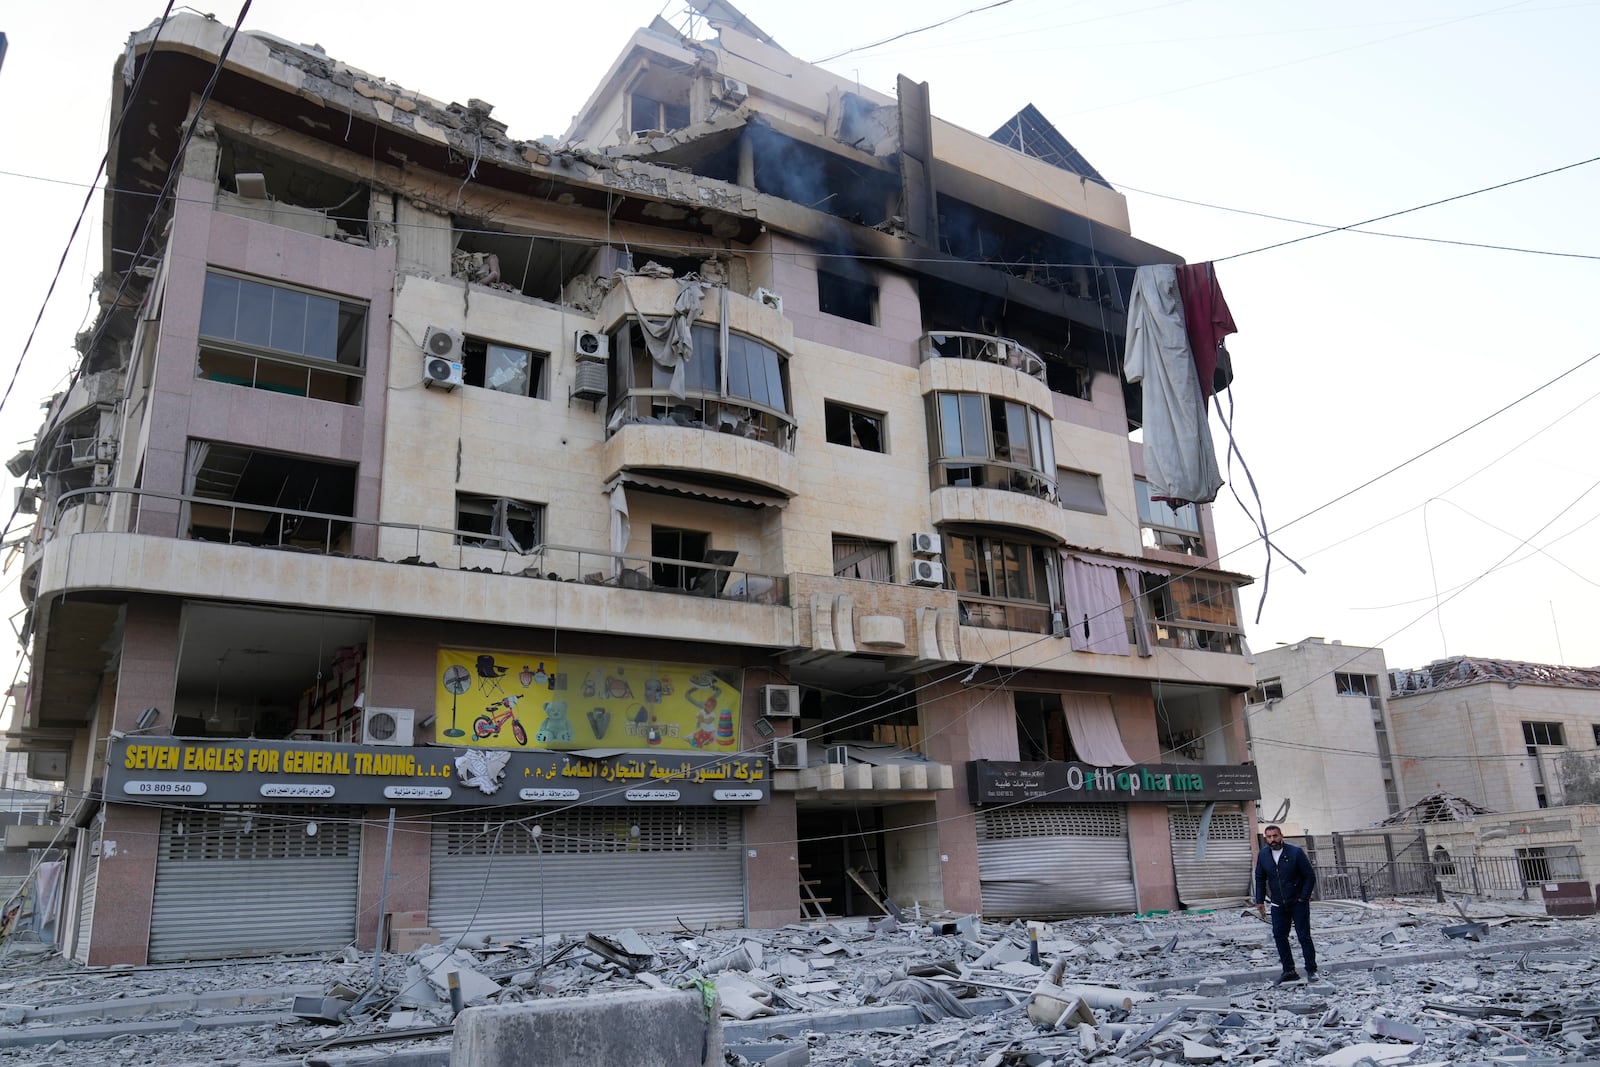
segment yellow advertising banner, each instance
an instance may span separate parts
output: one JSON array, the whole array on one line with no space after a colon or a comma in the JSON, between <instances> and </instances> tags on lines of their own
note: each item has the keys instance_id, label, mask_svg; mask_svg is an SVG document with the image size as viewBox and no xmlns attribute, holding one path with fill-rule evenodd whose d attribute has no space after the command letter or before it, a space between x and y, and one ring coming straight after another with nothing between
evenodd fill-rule
<instances>
[{"instance_id":1,"label":"yellow advertising banner","mask_svg":"<svg viewBox=\"0 0 1600 1067\"><path fill-rule=\"evenodd\" d=\"M742 671L701 666L588 657L441 649L438 655L435 717L441 741L467 746L567 750L595 748L734 751L739 742Z\"/></svg>"}]
</instances>

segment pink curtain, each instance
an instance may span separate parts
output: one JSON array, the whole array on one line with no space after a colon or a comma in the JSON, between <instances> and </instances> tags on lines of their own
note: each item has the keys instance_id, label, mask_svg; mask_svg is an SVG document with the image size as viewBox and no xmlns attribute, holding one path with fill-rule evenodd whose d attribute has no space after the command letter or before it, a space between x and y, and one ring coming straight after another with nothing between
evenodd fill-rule
<instances>
[{"instance_id":1,"label":"pink curtain","mask_svg":"<svg viewBox=\"0 0 1600 1067\"><path fill-rule=\"evenodd\" d=\"M1063 554L1063 577L1066 621L1073 650L1128 656L1130 652L1116 568L1088 562L1074 555Z\"/></svg>"},{"instance_id":2,"label":"pink curtain","mask_svg":"<svg viewBox=\"0 0 1600 1067\"><path fill-rule=\"evenodd\" d=\"M1074 748L1081 761L1104 767L1130 767L1134 762L1124 746L1109 697L1099 694L1085 694L1063 693L1060 697Z\"/></svg>"}]
</instances>

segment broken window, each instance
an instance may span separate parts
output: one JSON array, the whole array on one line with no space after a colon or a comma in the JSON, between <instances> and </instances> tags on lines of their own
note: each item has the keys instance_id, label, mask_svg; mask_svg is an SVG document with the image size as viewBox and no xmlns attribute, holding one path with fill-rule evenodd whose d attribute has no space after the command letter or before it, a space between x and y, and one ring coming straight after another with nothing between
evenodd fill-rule
<instances>
[{"instance_id":1,"label":"broken window","mask_svg":"<svg viewBox=\"0 0 1600 1067\"><path fill-rule=\"evenodd\" d=\"M1204 546L1201 538L1198 505L1189 502L1174 509L1167 501L1152 499L1149 484L1145 479L1137 478L1135 482L1136 498L1144 547L1195 555L1204 554Z\"/></svg>"},{"instance_id":2,"label":"broken window","mask_svg":"<svg viewBox=\"0 0 1600 1067\"><path fill-rule=\"evenodd\" d=\"M1058 467L1056 473L1056 488L1059 502L1064 509L1103 515L1107 513L1100 477L1093 473Z\"/></svg>"},{"instance_id":3,"label":"broken window","mask_svg":"<svg viewBox=\"0 0 1600 1067\"><path fill-rule=\"evenodd\" d=\"M1284 696L1283 686L1279 678L1263 679L1257 686L1247 692L1247 703L1254 704L1259 704L1274 700L1282 700Z\"/></svg>"},{"instance_id":4,"label":"broken window","mask_svg":"<svg viewBox=\"0 0 1600 1067\"><path fill-rule=\"evenodd\" d=\"M456 544L527 553L543 543L544 505L505 498L457 494Z\"/></svg>"},{"instance_id":5,"label":"broken window","mask_svg":"<svg viewBox=\"0 0 1600 1067\"><path fill-rule=\"evenodd\" d=\"M463 379L466 385L480 387L516 395L546 399L546 371L549 361L549 353L501 344L469 337L462 344Z\"/></svg>"},{"instance_id":6,"label":"broken window","mask_svg":"<svg viewBox=\"0 0 1600 1067\"><path fill-rule=\"evenodd\" d=\"M203 379L347 404L360 404L366 342L366 306L360 303L291 286L265 282L214 270L207 273L202 302L197 373Z\"/></svg>"},{"instance_id":7,"label":"broken window","mask_svg":"<svg viewBox=\"0 0 1600 1067\"><path fill-rule=\"evenodd\" d=\"M1380 695L1376 676L1341 672L1335 672L1334 679L1338 695L1372 697Z\"/></svg>"},{"instance_id":8,"label":"broken window","mask_svg":"<svg viewBox=\"0 0 1600 1067\"><path fill-rule=\"evenodd\" d=\"M188 447L186 484L190 497L187 536L193 539L257 545L286 545L326 551L348 550L355 505L356 467L218 442L191 441Z\"/></svg>"},{"instance_id":9,"label":"broken window","mask_svg":"<svg viewBox=\"0 0 1600 1067\"><path fill-rule=\"evenodd\" d=\"M875 324L877 315L878 288L867 281L848 278L820 270L817 274L819 310L823 313L871 325Z\"/></svg>"},{"instance_id":10,"label":"broken window","mask_svg":"<svg viewBox=\"0 0 1600 1067\"><path fill-rule=\"evenodd\" d=\"M662 526L653 526L651 530L651 556L704 563L710 540L710 533ZM654 586L689 591L693 589L703 573L701 569L669 563L656 562L652 564L651 580Z\"/></svg>"},{"instance_id":11,"label":"broken window","mask_svg":"<svg viewBox=\"0 0 1600 1067\"><path fill-rule=\"evenodd\" d=\"M690 112L686 103L671 103L656 99L644 93L634 93L630 98L631 129L635 136L652 132L665 132L684 128L690 124Z\"/></svg>"},{"instance_id":12,"label":"broken window","mask_svg":"<svg viewBox=\"0 0 1600 1067\"><path fill-rule=\"evenodd\" d=\"M894 581L893 548L891 543L835 534L832 539L834 574L838 577L884 582Z\"/></svg>"},{"instance_id":13,"label":"broken window","mask_svg":"<svg viewBox=\"0 0 1600 1067\"><path fill-rule=\"evenodd\" d=\"M886 451L884 436L884 415L863 410L833 401L825 401L825 420L826 438L829 443L882 453Z\"/></svg>"},{"instance_id":14,"label":"broken window","mask_svg":"<svg viewBox=\"0 0 1600 1067\"><path fill-rule=\"evenodd\" d=\"M361 242L369 237L370 187L365 183L313 168L225 135L218 136L219 148L217 210L314 235Z\"/></svg>"},{"instance_id":15,"label":"broken window","mask_svg":"<svg viewBox=\"0 0 1600 1067\"><path fill-rule=\"evenodd\" d=\"M812 746L854 743L894 746L895 754L914 754L920 751L923 737L918 706L914 694L902 693L885 696L878 689L870 696L822 691L814 699L809 691L802 703L802 721L798 726L815 739Z\"/></svg>"},{"instance_id":16,"label":"broken window","mask_svg":"<svg viewBox=\"0 0 1600 1067\"><path fill-rule=\"evenodd\" d=\"M1521 723L1525 745L1531 746L1546 746L1565 747L1563 724L1558 722L1545 722L1525 721Z\"/></svg>"},{"instance_id":17,"label":"broken window","mask_svg":"<svg viewBox=\"0 0 1600 1067\"><path fill-rule=\"evenodd\" d=\"M1196 577L1172 577L1146 573L1141 576L1145 609L1153 643L1166 647L1240 654L1242 634L1239 627L1233 585L1220 580Z\"/></svg>"},{"instance_id":18,"label":"broken window","mask_svg":"<svg viewBox=\"0 0 1600 1067\"><path fill-rule=\"evenodd\" d=\"M1056 497L1056 468L1051 419L1046 414L1016 401L973 393L934 393L929 399L929 421L933 452L936 459L934 485L983 487L1022 492L1052 500Z\"/></svg>"},{"instance_id":19,"label":"broken window","mask_svg":"<svg viewBox=\"0 0 1600 1067\"><path fill-rule=\"evenodd\" d=\"M945 539L949 552L946 558L947 584L962 594L958 602L962 624L987 628L1025 630L1038 633L1049 632L1053 582L1051 553L1045 546L970 534L951 534Z\"/></svg>"}]
</instances>

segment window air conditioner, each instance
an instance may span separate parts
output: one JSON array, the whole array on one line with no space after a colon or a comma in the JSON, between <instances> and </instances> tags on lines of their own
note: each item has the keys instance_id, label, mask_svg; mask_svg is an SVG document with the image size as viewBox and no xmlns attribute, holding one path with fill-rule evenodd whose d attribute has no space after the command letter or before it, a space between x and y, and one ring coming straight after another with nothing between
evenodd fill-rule
<instances>
[{"instance_id":1,"label":"window air conditioner","mask_svg":"<svg viewBox=\"0 0 1600 1067\"><path fill-rule=\"evenodd\" d=\"M912 553L916 556L931 557L938 557L942 552L942 544L940 536L936 531L920 531L910 534L910 545Z\"/></svg>"},{"instance_id":2,"label":"window air conditioner","mask_svg":"<svg viewBox=\"0 0 1600 1067\"><path fill-rule=\"evenodd\" d=\"M18 514L33 515L37 513L37 498L35 489L30 486L14 488L14 508Z\"/></svg>"},{"instance_id":3,"label":"window air conditioner","mask_svg":"<svg viewBox=\"0 0 1600 1067\"><path fill-rule=\"evenodd\" d=\"M759 692L761 714L770 719L782 718L787 719L796 719L800 717L800 691L797 685L769 685L761 688Z\"/></svg>"},{"instance_id":4,"label":"window air conditioner","mask_svg":"<svg viewBox=\"0 0 1600 1067\"><path fill-rule=\"evenodd\" d=\"M364 707L362 713L362 742L369 745L410 747L414 742L414 730L415 710L410 708Z\"/></svg>"},{"instance_id":5,"label":"window air conditioner","mask_svg":"<svg viewBox=\"0 0 1600 1067\"><path fill-rule=\"evenodd\" d=\"M748 96L748 85L741 80L725 76L721 80L721 95L724 100L736 104L745 100Z\"/></svg>"},{"instance_id":6,"label":"window air conditioner","mask_svg":"<svg viewBox=\"0 0 1600 1067\"><path fill-rule=\"evenodd\" d=\"M764 287L758 287L754 295L757 302L780 313L783 313L783 298L779 293Z\"/></svg>"},{"instance_id":7,"label":"window air conditioner","mask_svg":"<svg viewBox=\"0 0 1600 1067\"><path fill-rule=\"evenodd\" d=\"M574 337L574 351L578 360L604 361L609 357L609 339L605 334L590 330L577 330Z\"/></svg>"},{"instance_id":8,"label":"window air conditioner","mask_svg":"<svg viewBox=\"0 0 1600 1067\"><path fill-rule=\"evenodd\" d=\"M926 559L912 560L911 569L911 584L915 585L936 587L944 585L944 568L940 562Z\"/></svg>"},{"instance_id":9,"label":"window air conditioner","mask_svg":"<svg viewBox=\"0 0 1600 1067\"><path fill-rule=\"evenodd\" d=\"M579 360L575 371L571 396L576 399L587 401L597 401L607 395L607 372L604 364L590 360Z\"/></svg>"},{"instance_id":10,"label":"window air conditioner","mask_svg":"<svg viewBox=\"0 0 1600 1067\"><path fill-rule=\"evenodd\" d=\"M70 458L72 467L80 467L90 465L96 462L96 440L92 438L80 438L70 440Z\"/></svg>"},{"instance_id":11,"label":"window air conditioner","mask_svg":"<svg viewBox=\"0 0 1600 1067\"><path fill-rule=\"evenodd\" d=\"M453 362L460 362L463 344L463 334L458 330L429 326L425 334L423 347L426 356L439 358Z\"/></svg>"},{"instance_id":12,"label":"window air conditioner","mask_svg":"<svg viewBox=\"0 0 1600 1067\"><path fill-rule=\"evenodd\" d=\"M808 765L807 744L806 739L790 737L791 738L776 738L771 743L771 761L774 770L802 770Z\"/></svg>"}]
</instances>

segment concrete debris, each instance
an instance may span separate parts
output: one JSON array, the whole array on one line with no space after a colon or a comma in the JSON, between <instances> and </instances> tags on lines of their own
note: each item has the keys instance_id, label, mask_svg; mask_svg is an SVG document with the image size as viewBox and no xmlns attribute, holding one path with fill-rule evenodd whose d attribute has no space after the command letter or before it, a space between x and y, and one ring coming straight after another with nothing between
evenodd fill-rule
<instances>
[{"instance_id":1,"label":"concrete debris","mask_svg":"<svg viewBox=\"0 0 1600 1067\"><path fill-rule=\"evenodd\" d=\"M955 1063L1007 1067L1140 1067L1208 1063L1272 1067L1572 1065L1600 1061L1600 917L1551 918L1536 903L1472 904L1464 915L1431 903L1315 904L1312 917L1323 968L1314 982L1273 986L1279 970L1267 928L1246 911L1084 918L1027 926L905 910L893 925L877 917L798 924L775 930L708 930L693 934L606 930L576 936L461 938L382 957L376 989L372 954L343 949L319 958L272 958L211 964L85 969L57 957L14 953L0 972L0 1065L68 1062L267 1065L365 1063L403 1054L407 1067L448 1067L452 1026L448 976L454 974L465 1003L495 1007L648 991L667 993L707 982L715 990L729 1066L765 1063L884 1067ZM1447 926L1480 925L1479 941L1445 937ZM1035 942L1044 968L1027 962Z\"/></svg>"}]
</instances>

